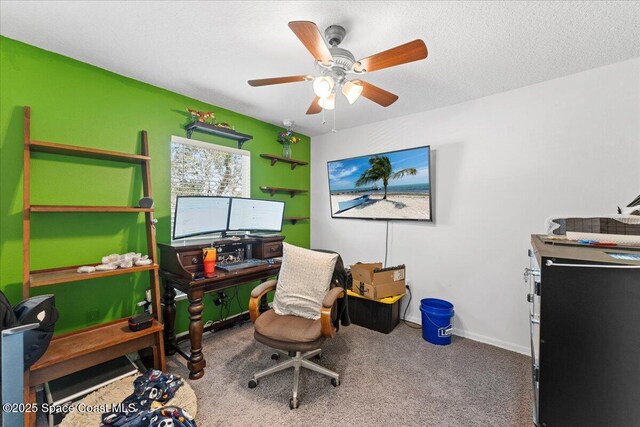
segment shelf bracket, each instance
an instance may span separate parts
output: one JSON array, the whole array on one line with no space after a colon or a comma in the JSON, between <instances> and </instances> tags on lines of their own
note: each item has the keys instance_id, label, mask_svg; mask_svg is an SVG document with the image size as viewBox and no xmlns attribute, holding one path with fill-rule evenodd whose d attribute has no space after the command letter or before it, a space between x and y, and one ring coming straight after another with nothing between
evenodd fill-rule
<instances>
[{"instance_id":1,"label":"shelf bracket","mask_svg":"<svg viewBox=\"0 0 640 427\"><path fill-rule=\"evenodd\" d=\"M273 158L272 158L270 162L271 164L271 166L273 166L277 163L277 159Z\"/></svg>"},{"instance_id":2,"label":"shelf bracket","mask_svg":"<svg viewBox=\"0 0 640 427\"><path fill-rule=\"evenodd\" d=\"M297 164L298 163L291 163L291 170L294 170L296 168Z\"/></svg>"}]
</instances>

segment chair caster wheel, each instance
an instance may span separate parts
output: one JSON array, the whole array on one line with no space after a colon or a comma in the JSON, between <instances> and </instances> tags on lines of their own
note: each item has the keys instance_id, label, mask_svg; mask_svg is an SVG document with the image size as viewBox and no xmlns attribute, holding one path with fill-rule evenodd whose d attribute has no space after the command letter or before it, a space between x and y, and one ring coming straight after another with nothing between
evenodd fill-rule
<instances>
[{"instance_id":1,"label":"chair caster wheel","mask_svg":"<svg viewBox=\"0 0 640 427\"><path fill-rule=\"evenodd\" d=\"M272 353L271 355L271 359L274 360L279 360L280 356L280 354L278 353Z\"/></svg>"},{"instance_id":2,"label":"chair caster wheel","mask_svg":"<svg viewBox=\"0 0 640 427\"><path fill-rule=\"evenodd\" d=\"M251 389L256 388L258 384L256 380L255 379L251 379L248 383L248 387Z\"/></svg>"},{"instance_id":3,"label":"chair caster wheel","mask_svg":"<svg viewBox=\"0 0 640 427\"><path fill-rule=\"evenodd\" d=\"M322 353L319 353L313 357L317 360L319 360L323 359L323 357Z\"/></svg>"},{"instance_id":4,"label":"chair caster wheel","mask_svg":"<svg viewBox=\"0 0 640 427\"><path fill-rule=\"evenodd\" d=\"M299 407L299 401L296 399L291 398L289 404L291 410L295 409Z\"/></svg>"},{"instance_id":5,"label":"chair caster wheel","mask_svg":"<svg viewBox=\"0 0 640 427\"><path fill-rule=\"evenodd\" d=\"M340 384L340 380L338 379L332 378L331 380L331 384L335 387L339 386Z\"/></svg>"}]
</instances>

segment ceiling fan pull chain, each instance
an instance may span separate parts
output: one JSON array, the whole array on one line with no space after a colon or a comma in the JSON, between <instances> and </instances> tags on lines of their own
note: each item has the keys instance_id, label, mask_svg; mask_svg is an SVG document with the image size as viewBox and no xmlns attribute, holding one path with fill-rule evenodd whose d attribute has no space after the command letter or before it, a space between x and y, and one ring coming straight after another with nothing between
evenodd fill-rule
<instances>
[{"instance_id":1,"label":"ceiling fan pull chain","mask_svg":"<svg viewBox=\"0 0 640 427\"><path fill-rule=\"evenodd\" d=\"M337 132L336 127L336 107L334 107L333 112L333 121L334 119L333 125L332 132L335 133Z\"/></svg>"},{"instance_id":2,"label":"ceiling fan pull chain","mask_svg":"<svg viewBox=\"0 0 640 427\"><path fill-rule=\"evenodd\" d=\"M325 118L325 111L323 107L322 110L322 124L324 125L326 123Z\"/></svg>"}]
</instances>

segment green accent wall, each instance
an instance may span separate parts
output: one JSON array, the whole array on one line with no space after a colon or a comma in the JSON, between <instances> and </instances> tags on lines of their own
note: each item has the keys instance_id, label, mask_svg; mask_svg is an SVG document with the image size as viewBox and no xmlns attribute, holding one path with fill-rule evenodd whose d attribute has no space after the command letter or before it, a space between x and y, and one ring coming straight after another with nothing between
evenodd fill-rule
<instances>
[{"instance_id":1,"label":"green accent wall","mask_svg":"<svg viewBox=\"0 0 640 427\"><path fill-rule=\"evenodd\" d=\"M47 51L4 37L0 39L0 287L14 305L20 301L22 284L22 213L23 105L31 106L31 139L131 153L140 153L140 130L147 130L149 138L153 195L155 202L158 242L170 242L170 135L185 136L184 125L190 120L186 108L215 112L218 121L231 123L236 130L254 136L243 148L251 151L251 197L272 199L258 188L262 185L310 189L310 165L293 169L281 162L272 167L269 161L258 156L262 153L281 154L282 146L275 141L280 127L138 81ZM99 262L103 255L133 251L147 253L143 214L32 213L32 270ZM140 166L42 153L32 155L31 191L33 204L124 205L136 206L142 195ZM134 304L142 299L148 283L148 273L140 273L31 289L33 294L55 293L60 316L56 329L57 334L128 316L141 310ZM285 216L310 216L310 194L295 195L276 194L273 199L286 201ZM303 221L293 225L285 222L283 230L287 242L304 247L309 247L310 235L309 221ZM292 146L292 158L310 161L310 138L301 134L301 142ZM248 295L253 285L238 287L238 298L232 301L230 314L247 309ZM220 310L208 296L205 301L204 322L220 320ZM194 131L193 139L229 146L236 146L234 141ZM188 323L185 301L180 301L177 308L176 331L186 330ZM228 295L233 297L235 290L229 289Z\"/></svg>"}]
</instances>

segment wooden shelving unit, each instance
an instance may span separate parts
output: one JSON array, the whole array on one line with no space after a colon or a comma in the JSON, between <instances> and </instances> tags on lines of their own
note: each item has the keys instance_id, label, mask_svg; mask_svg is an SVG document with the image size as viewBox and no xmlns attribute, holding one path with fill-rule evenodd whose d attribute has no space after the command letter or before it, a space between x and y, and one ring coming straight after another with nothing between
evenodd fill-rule
<instances>
[{"instance_id":1,"label":"wooden shelving unit","mask_svg":"<svg viewBox=\"0 0 640 427\"><path fill-rule=\"evenodd\" d=\"M236 140L238 144L238 148L242 149L243 144L254 138L251 135L239 133L234 130L201 122L194 122L185 126L187 138L191 138L193 132L196 131L212 134L221 137L229 139Z\"/></svg>"},{"instance_id":2,"label":"wooden shelving unit","mask_svg":"<svg viewBox=\"0 0 640 427\"><path fill-rule=\"evenodd\" d=\"M272 167L278 162L282 162L291 164L291 170L294 170L298 166L303 166L308 165L308 162L303 161L269 154L260 154L260 157L270 160Z\"/></svg>"},{"instance_id":3,"label":"wooden shelving unit","mask_svg":"<svg viewBox=\"0 0 640 427\"><path fill-rule=\"evenodd\" d=\"M292 225L294 225L299 221L308 220L311 218L307 216L291 216L289 217L284 217L283 220L291 222Z\"/></svg>"},{"instance_id":4,"label":"wooden shelving unit","mask_svg":"<svg viewBox=\"0 0 640 427\"><path fill-rule=\"evenodd\" d=\"M267 192L268 192L273 196L277 193L289 193L291 197L293 197L297 194L302 193L307 193L308 191L309 190L301 189L297 189L277 187L265 186L259 186L260 190Z\"/></svg>"},{"instance_id":5,"label":"wooden shelving unit","mask_svg":"<svg viewBox=\"0 0 640 427\"><path fill-rule=\"evenodd\" d=\"M138 155L31 140L30 133L30 107L24 107L23 249L23 298L29 298L31 288L141 272L149 272L154 322L150 328L137 332L129 331L126 319L95 326L55 337L43 357L30 368L28 386L33 387L44 382L72 373L134 351L149 347L153 349L154 368L161 370L165 368L160 303L159 281L156 242L153 214L153 209L123 206L31 205L30 192L31 152L42 152L137 164L141 164L143 196L152 198L150 170L150 158L146 131L142 132L142 154ZM68 213L80 212L127 213L145 213L147 251L154 264L123 269L90 273L76 273L77 265L44 270L30 271L30 232L31 214L47 212ZM32 390L27 394L31 399L35 394ZM29 423L36 422L27 417Z\"/></svg>"}]
</instances>

